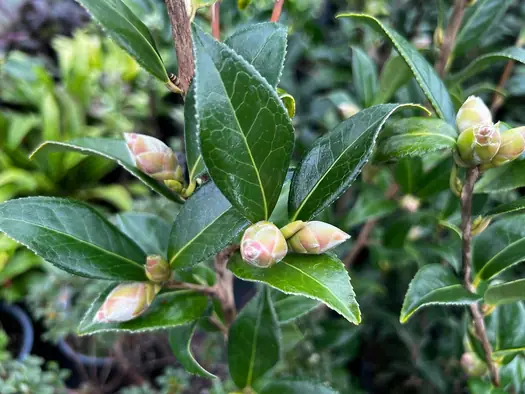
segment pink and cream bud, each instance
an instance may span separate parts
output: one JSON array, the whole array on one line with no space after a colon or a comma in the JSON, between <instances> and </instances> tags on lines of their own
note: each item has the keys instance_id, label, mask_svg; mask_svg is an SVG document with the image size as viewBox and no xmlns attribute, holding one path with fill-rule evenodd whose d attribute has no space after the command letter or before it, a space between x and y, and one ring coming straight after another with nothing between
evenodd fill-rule
<instances>
[{"instance_id":1,"label":"pink and cream bud","mask_svg":"<svg viewBox=\"0 0 525 394\"><path fill-rule=\"evenodd\" d=\"M125 133L124 136L130 153L137 167L142 171L159 181L170 181L174 180L179 182L183 180L182 168L179 166L175 153L165 144L156 138L140 134L129 133Z\"/></svg>"},{"instance_id":2,"label":"pink and cream bud","mask_svg":"<svg viewBox=\"0 0 525 394\"><path fill-rule=\"evenodd\" d=\"M261 221L249 227L245 232L241 241L241 255L244 261L261 268L267 268L280 261L285 257L288 251L286 241L280 230L272 223L265 221Z\"/></svg>"},{"instance_id":3,"label":"pink and cream bud","mask_svg":"<svg viewBox=\"0 0 525 394\"><path fill-rule=\"evenodd\" d=\"M290 249L297 253L310 254L322 254L339 245L349 239L351 237L346 233L334 226L320 221L310 221L312 222L307 222L305 226L291 237L288 241Z\"/></svg>"},{"instance_id":4,"label":"pink and cream bud","mask_svg":"<svg viewBox=\"0 0 525 394\"><path fill-rule=\"evenodd\" d=\"M94 321L102 323L108 323L123 322L131 320L141 315L146 311L153 301L160 288L159 286L152 283L138 282L120 284L111 291L102 305L97 312Z\"/></svg>"},{"instance_id":5,"label":"pink and cream bud","mask_svg":"<svg viewBox=\"0 0 525 394\"><path fill-rule=\"evenodd\" d=\"M147 276L149 280L155 283L162 283L169 280L171 277L171 269L167 261L158 255L152 255L147 257L145 267L146 276Z\"/></svg>"}]
</instances>

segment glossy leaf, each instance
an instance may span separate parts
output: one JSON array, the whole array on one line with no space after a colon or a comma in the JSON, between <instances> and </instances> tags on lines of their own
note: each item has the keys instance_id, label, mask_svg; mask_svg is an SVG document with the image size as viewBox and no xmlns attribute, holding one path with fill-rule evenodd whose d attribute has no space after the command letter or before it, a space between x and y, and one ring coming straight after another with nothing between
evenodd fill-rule
<instances>
[{"instance_id":1,"label":"glossy leaf","mask_svg":"<svg viewBox=\"0 0 525 394\"><path fill-rule=\"evenodd\" d=\"M272 87L276 87L279 82L282 73L286 53L287 39L287 30L285 26L274 23L265 22L247 26L237 31L225 40L225 44L231 48L255 68L268 82Z\"/></svg>"},{"instance_id":2,"label":"glossy leaf","mask_svg":"<svg viewBox=\"0 0 525 394\"><path fill-rule=\"evenodd\" d=\"M338 392L321 383L317 383L313 382L296 380L273 380L263 387L263 389L258 393L263 394L277 394L275 393L284 394L336 394Z\"/></svg>"},{"instance_id":3,"label":"glossy leaf","mask_svg":"<svg viewBox=\"0 0 525 394\"><path fill-rule=\"evenodd\" d=\"M371 107L362 111L342 122L332 131L316 140L312 148L303 159L296 171L292 180L289 203L289 209L292 220L300 219L307 220L316 215L336 200L344 193L357 177L372 154L378 135L387 119L398 109L414 107L414 105L408 104L399 105L393 104L385 104Z\"/></svg>"},{"instance_id":4,"label":"glossy leaf","mask_svg":"<svg viewBox=\"0 0 525 394\"><path fill-rule=\"evenodd\" d=\"M205 164L201 154L200 147L198 123L195 105L195 91L192 84L185 98L184 109L184 137L186 158L190 182L193 181L206 170Z\"/></svg>"},{"instance_id":5,"label":"glossy leaf","mask_svg":"<svg viewBox=\"0 0 525 394\"><path fill-rule=\"evenodd\" d=\"M467 9L460 30L456 39L454 50L454 55L461 55L471 48L478 46L485 33L489 31L491 27L499 22L501 18L513 1L511 0L477 0L475 4Z\"/></svg>"},{"instance_id":6,"label":"glossy leaf","mask_svg":"<svg viewBox=\"0 0 525 394\"><path fill-rule=\"evenodd\" d=\"M399 54L405 61L411 70L417 82L430 102L438 116L446 121L451 125L455 125L455 111L446 87L437 74L434 69L416 49L404 38L394 30L385 26L382 22L372 16L363 14L348 13L346 14L339 14L338 17L348 17L356 19L366 24L374 29L388 38Z\"/></svg>"},{"instance_id":7,"label":"glossy leaf","mask_svg":"<svg viewBox=\"0 0 525 394\"><path fill-rule=\"evenodd\" d=\"M504 304L516 302L525 299L525 279L521 279L519 280L511 281L511 282L495 284L488 287L484 294L484 298L486 303L494 305Z\"/></svg>"},{"instance_id":8,"label":"glossy leaf","mask_svg":"<svg viewBox=\"0 0 525 394\"><path fill-rule=\"evenodd\" d=\"M523 329L525 322L525 306L522 301L511 304L497 306L493 312L489 316L485 318L485 323L488 337L493 347L493 357L496 358L511 355L525 351L525 330Z\"/></svg>"},{"instance_id":9,"label":"glossy leaf","mask_svg":"<svg viewBox=\"0 0 525 394\"><path fill-rule=\"evenodd\" d=\"M511 60L521 63L525 63L525 49L517 47L511 47L500 51L486 54L477 58L459 73L455 74L450 78L450 82L454 84L460 83L465 80L488 68L495 63L504 62Z\"/></svg>"},{"instance_id":10,"label":"glossy leaf","mask_svg":"<svg viewBox=\"0 0 525 394\"><path fill-rule=\"evenodd\" d=\"M385 130L380 137L377 145L378 147L374 159L378 161L383 161L410 156L424 156L428 153L440 150L450 150L454 149L456 145L457 133L456 129L441 119L433 118L428 118L415 117L396 120L386 125Z\"/></svg>"},{"instance_id":11,"label":"glossy leaf","mask_svg":"<svg viewBox=\"0 0 525 394\"><path fill-rule=\"evenodd\" d=\"M377 93L378 87L378 80L376 68L374 63L363 50L358 47L352 47L352 76L353 84L361 103L365 107L369 107L372 103Z\"/></svg>"},{"instance_id":12,"label":"glossy leaf","mask_svg":"<svg viewBox=\"0 0 525 394\"><path fill-rule=\"evenodd\" d=\"M395 181L399 186L402 193L407 194L414 194L420 186L420 182L424 175L423 160L418 157L405 157L398 161L395 167L394 173Z\"/></svg>"},{"instance_id":13,"label":"glossy leaf","mask_svg":"<svg viewBox=\"0 0 525 394\"><path fill-rule=\"evenodd\" d=\"M146 279L143 267L146 257L143 251L129 238L112 225L99 213L87 205L73 200L44 197L33 197L11 200L0 205L0 230L13 239L29 248L36 254L59 268L76 275L109 280L130 280L141 281Z\"/></svg>"},{"instance_id":14,"label":"glossy leaf","mask_svg":"<svg viewBox=\"0 0 525 394\"><path fill-rule=\"evenodd\" d=\"M135 333L156 330L166 329L183 325L193 322L203 316L207 309L209 300L206 296L190 291L183 291L169 292L158 294L145 313L134 319L126 322L116 323L99 323L94 320L96 313L116 284L112 284L103 292L96 299L84 316L76 332L80 335L89 335L102 332L118 331L133 332Z\"/></svg>"},{"instance_id":15,"label":"glossy leaf","mask_svg":"<svg viewBox=\"0 0 525 394\"><path fill-rule=\"evenodd\" d=\"M103 157L115 161L130 173L147 185L151 189L169 199L176 202L182 202L182 199L177 195L169 190L166 186L147 175L138 169L133 162L124 140L104 138L89 138L85 137L71 140L67 142L48 141L43 143L32 153L31 158L45 157L52 152L59 152L64 151L77 152L86 155L94 155Z\"/></svg>"},{"instance_id":16,"label":"glossy leaf","mask_svg":"<svg viewBox=\"0 0 525 394\"><path fill-rule=\"evenodd\" d=\"M375 188L367 189L362 190L359 194L356 202L349 212L344 221L344 228L348 228L356 226L372 219L378 219L394 212L398 208L398 204L395 201L386 199L381 191Z\"/></svg>"},{"instance_id":17,"label":"glossy leaf","mask_svg":"<svg viewBox=\"0 0 525 394\"><path fill-rule=\"evenodd\" d=\"M129 212L116 215L116 226L125 234L137 243L147 255L152 255L156 254L167 258L167 251L170 226L167 221L158 216L147 213L141 213Z\"/></svg>"},{"instance_id":18,"label":"glossy leaf","mask_svg":"<svg viewBox=\"0 0 525 394\"><path fill-rule=\"evenodd\" d=\"M514 241L510 239L506 240L508 245L501 250L489 260L483 266L478 273L477 278L479 280L489 280L512 266L525 260L525 235L524 237Z\"/></svg>"},{"instance_id":19,"label":"glossy leaf","mask_svg":"<svg viewBox=\"0 0 525 394\"><path fill-rule=\"evenodd\" d=\"M382 104L387 103L402 86L406 85L413 76L411 71L404 59L398 55L393 55L388 59L383 68L380 76L379 85L379 91L373 100L373 104Z\"/></svg>"},{"instance_id":20,"label":"glossy leaf","mask_svg":"<svg viewBox=\"0 0 525 394\"><path fill-rule=\"evenodd\" d=\"M320 305L320 301L302 296L285 294L279 291L274 291L273 298L273 302L278 318L280 324L291 322L307 314Z\"/></svg>"},{"instance_id":21,"label":"glossy leaf","mask_svg":"<svg viewBox=\"0 0 525 394\"><path fill-rule=\"evenodd\" d=\"M195 192L182 208L175 220L172 227L169 241L168 256L170 264L176 269L188 268L201 262L223 249L238 234L250 224L247 220L235 210L211 181Z\"/></svg>"},{"instance_id":22,"label":"glossy leaf","mask_svg":"<svg viewBox=\"0 0 525 394\"><path fill-rule=\"evenodd\" d=\"M476 184L474 191L476 193L492 193L508 191L525 186L525 160L518 159L503 166L487 170Z\"/></svg>"},{"instance_id":23,"label":"glossy leaf","mask_svg":"<svg viewBox=\"0 0 525 394\"><path fill-rule=\"evenodd\" d=\"M152 36L149 30L139 17L134 14L122 0L77 0L93 17L104 29L113 40L117 43L125 50L147 71L163 82L168 82L168 76L165 68Z\"/></svg>"},{"instance_id":24,"label":"glossy leaf","mask_svg":"<svg viewBox=\"0 0 525 394\"><path fill-rule=\"evenodd\" d=\"M244 280L264 283L287 294L300 295L321 301L354 324L360 323L361 317L358 304L347 272L341 261L332 255L303 255L289 254L279 263L267 269L256 268L244 262L238 254L233 257L228 266L235 276Z\"/></svg>"},{"instance_id":25,"label":"glossy leaf","mask_svg":"<svg viewBox=\"0 0 525 394\"><path fill-rule=\"evenodd\" d=\"M194 31L194 48L196 60L196 73L193 82L196 93L196 110L199 121L202 154L209 173L217 186L225 196L245 217L254 222L269 218L276 203L287 172L294 141L293 129L289 117L276 92L256 70L242 58L225 45L216 41L195 26Z\"/></svg>"},{"instance_id":26,"label":"glossy leaf","mask_svg":"<svg viewBox=\"0 0 525 394\"><path fill-rule=\"evenodd\" d=\"M491 209L485 213L485 216L493 216L493 217L509 213L516 213L525 210L525 197L508 203L502 204L496 207Z\"/></svg>"},{"instance_id":27,"label":"glossy leaf","mask_svg":"<svg viewBox=\"0 0 525 394\"><path fill-rule=\"evenodd\" d=\"M198 322L196 320L195 322L170 329L169 334L169 343L178 363L180 363L184 368L186 372L206 378L211 379L218 378L206 370L200 365L194 357L191 350L191 343Z\"/></svg>"},{"instance_id":28,"label":"glossy leaf","mask_svg":"<svg viewBox=\"0 0 525 394\"><path fill-rule=\"evenodd\" d=\"M400 318L400 322L404 323L418 310L429 305L439 304L442 305L462 305L474 303L482 298L466 290L459 280L450 268L437 264L430 264L422 267L416 274L414 278L411 282L407 291L401 312Z\"/></svg>"},{"instance_id":29,"label":"glossy leaf","mask_svg":"<svg viewBox=\"0 0 525 394\"><path fill-rule=\"evenodd\" d=\"M264 287L241 311L229 330L228 341L228 362L230 374L236 385L240 388L251 387L262 376L276 365L280 359L280 333L279 326L268 288Z\"/></svg>"}]
</instances>

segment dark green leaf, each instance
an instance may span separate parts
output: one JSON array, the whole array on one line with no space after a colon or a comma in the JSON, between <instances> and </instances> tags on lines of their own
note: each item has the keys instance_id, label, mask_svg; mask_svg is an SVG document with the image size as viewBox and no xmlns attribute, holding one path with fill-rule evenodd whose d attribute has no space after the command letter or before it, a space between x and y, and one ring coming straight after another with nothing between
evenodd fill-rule
<instances>
[{"instance_id":1,"label":"dark green leaf","mask_svg":"<svg viewBox=\"0 0 525 394\"><path fill-rule=\"evenodd\" d=\"M456 39L454 50L454 54L458 56L464 53L471 48L478 46L485 33L489 31L491 27L499 22L501 18L513 1L511 0L478 0L475 4L467 9L460 30Z\"/></svg>"},{"instance_id":2,"label":"dark green leaf","mask_svg":"<svg viewBox=\"0 0 525 394\"><path fill-rule=\"evenodd\" d=\"M273 300L274 298L274 305L278 318L280 324L288 323L308 313L320 305L320 302L314 299L302 296L285 294L279 291L274 291Z\"/></svg>"},{"instance_id":3,"label":"dark green leaf","mask_svg":"<svg viewBox=\"0 0 525 394\"><path fill-rule=\"evenodd\" d=\"M303 159L295 173L292 182L289 203L289 209L292 220L307 220L316 215L336 200L344 193L357 177L372 154L377 137L387 119L398 109L415 107L411 104L385 104L371 107L361 111L352 117L342 122L332 131L316 140L312 148Z\"/></svg>"},{"instance_id":4,"label":"dark green leaf","mask_svg":"<svg viewBox=\"0 0 525 394\"><path fill-rule=\"evenodd\" d=\"M378 80L376 68L374 63L363 50L358 47L352 47L352 76L353 84L356 90L357 94L361 101L361 104L365 107L369 107L372 103L377 93L378 88L377 84Z\"/></svg>"},{"instance_id":5,"label":"dark green leaf","mask_svg":"<svg viewBox=\"0 0 525 394\"><path fill-rule=\"evenodd\" d=\"M35 197L7 201L0 205L0 230L8 236L32 250L33 252L61 269L77 275L108 280L130 280L141 281L146 279L144 269L146 255L132 240L122 233L96 211L84 204L73 200L43 197Z\"/></svg>"},{"instance_id":6,"label":"dark green leaf","mask_svg":"<svg viewBox=\"0 0 525 394\"><path fill-rule=\"evenodd\" d=\"M190 324L180 326L170 329L169 334L169 340L171 348L177 360L184 368L186 372L206 378L213 379L217 378L216 376L210 373L201 366L194 357L191 350L191 343L198 321L196 321Z\"/></svg>"},{"instance_id":7,"label":"dark green leaf","mask_svg":"<svg viewBox=\"0 0 525 394\"><path fill-rule=\"evenodd\" d=\"M196 113L195 102L195 90L192 84L186 96L184 106L184 137L186 158L190 181L193 181L206 170L206 168L200 151L198 122Z\"/></svg>"},{"instance_id":8,"label":"dark green leaf","mask_svg":"<svg viewBox=\"0 0 525 394\"><path fill-rule=\"evenodd\" d=\"M344 228L349 228L363 223L372 219L378 219L388 215L397 209L398 205L394 200L387 200L381 190L374 188L367 188L360 193L356 202L349 212L344 221Z\"/></svg>"},{"instance_id":9,"label":"dark green leaf","mask_svg":"<svg viewBox=\"0 0 525 394\"><path fill-rule=\"evenodd\" d=\"M196 71L193 83L196 91L196 106L200 132L202 154L209 173L217 186L235 208L251 221L257 221L269 218L276 203L287 172L294 141L293 129L287 113L275 91L268 83L250 64L225 45L216 41L195 26L194 31L194 48L196 60Z\"/></svg>"},{"instance_id":10,"label":"dark green leaf","mask_svg":"<svg viewBox=\"0 0 525 394\"><path fill-rule=\"evenodd\" d=\"M397 159L408 156L423 156L430 152L441 150L451 150L455 148L456 144L457 133L456 129L441 119L415 117L396 120L386 125L385 129L380 138L377 145L378 146L374 160L383 161L393 159Z\"/></svg>"},{"instance_id":11,"label":"dark green leaf","mask_svg":"<svg viewBox=\"0 0 525 394\"><path fill-rule=\"evenodd\" d=\"M275 366L280 361L280 333L279 326L268 288L264 287L241 311L229 330L228 345L228 363L231 377L239 388L251 387L258 379Z\"/></svg>"},{"instance_id":12,"label":"dark green leaf","mask_svg":"<svg viewBox=\"0 0 525 394\"><path fill-rule=\"evenodd\" d=\"M522 279L513 281L489 286L485 292L484 295L485 302L489 304L495 305L511 303L525 299L525 279Z\"/></svg>"},{"instance_id":13,"label":"dark green leaf","mask_svg":"<svg viewBox=\"0 0 525 394\"><path fill-rule=\"evenodd\" d=\"M267 22L250 25L237 31L231 36L225 40L225 44L231 48L255 68L268 82L272 87L276 87L278 83L283 69L286 52L287 38L287 30L284 26L274 23Z\"/></svg>"},{"instance_id":14,"label":"dark green leaf","mask_svg":"<svg viewBox=\"0 0 525 394\"><path fill-rule=\"evenodd\" d=\"M511 304L497 306L493 312L485 318L487 334L493 347L493 356L497 358L518 353L525 351L525 331L523 328L525 324L525 307L522 301Z\"/></svg>"},{"instance_id":15,"label":"dark green leaf","mask_svg":"<svg viewBox=\"0 0 525 394\"><path fill-rule=\"evenodd\" d=\"M525 197L508 203L502 204L496 207L491 209L485 213L485 216L493 216L493 217L509 213L516 213L525 210Z\"/></svg>"},{"instance_id":16,"label":"dark green leaf","mask_svg":"<svg viewBox=\"0 0 525 394\"><path fill-rule=\"evenodd\" d=\"M168 82L168 76L165 68L152 36L145 24L129 9L127 5L120 0L77 0L93 17L106 31L110 36L116 42L133 57L147 71L163 82Z\"/></svg>"},{"instance_id":17,"label":"dark green leaf","mask_svg":"<svg viewBox=\"0 0 525 394\"><path fill-rule=\"evenodd\" d=\"M210 182L199 189L184 205L175 220L171 231L168 252L168 257L171 265L176 269L188 268L205 260L222 249L250 223L235 210L214 184Z\"/></svg>"},{"instance_id":18,"label":"dark green leaf","mask_svg":"<svg viewBox=\"0 0 525 394\"><path fill-rule=\"evenodd\" d=\"M259 394L330 394L336 394L338 392L321 383L315 383L306 381L294 380L274 380L263 387Z\"/></svg>"},{"instance_id":19,"label":"dark green leaf","mask_svg":"<svg viewBox=\"0 0 525 394\"><path fill-rule=\"evenodd\" d=\"M460 72L454 75L450 79L450 83L455 84L460 83L465 80L494 64L500 62L507 62L511 60L522 63L525 63L525 49L516 47L511 47L500 51L486 54L477 58L470 64Z\"/></svg>"},{"instance_id":20,"label":"dark green leaf","mask_svg":"<svg viewBox=\"0 0 525 394\"><path fill-rule=\"evenodd\" d=\"M474 191L476 193L491 193L507 191L519 188L525 186L525 160L518 159L503 166L487 170L483 175L476 185Z\"/></svg>"},{"instance_id":21,"label":"dark green leaf","mask_svg":"<svg viewBox=\"0 0 525 394\"><path fill-rule=\"evenodd\" d=\"M455 111L451 99L445 86L433 68L417 50L413 46L394 30L387 27L375 18L369 15L361 14L350 13L346 14L339 14L338 17L348 17L357 19L365 23L388 38L405 61L411 70L417 82L427 97L438 116L447 121L450 125L455 125Z\"/></svg>"},{"instance_id":22,"label":"dark green leaf","mask_svg":"<svg viewBox=\"0 0 525 394\"><path fill-rule=\"evenodd\" d=\"M404 59L401 56L393 55L386 62L382 70L379 83L379 92L375 97L372 104L382 104L387 103L396 92L403 86L408 83L413 76L411 71Z\"/></svg>"},{"instance_id":23,"label":"dark green leaf","mask_svg":"<svg viewBox=\"0 0 525 394\"><path fill-rule=\"evenodd\" d=\"M355 324L360 323L361 319L359 308L346 269L340 260L330 255L301 255L289 254L281 262L266 269L256 268L244 262L238 254L233 257L228 266L235 276L244 280L265 283L287 294L300 295L320 301L343 316L349 321Z\"/></svg>"},{"instance_id":24,"label":"dark green leaf","mask_svg":"<svg viewBox=\"0 0 525 394\"><path fill-rule=\"evenodd\" d=\"M79 335L89 335L101 332L118 331L134 332L135 333L156 330L166 329L188 324L202 317L206 311L208 304L208 297L191 291L181 291L162 293L157 296L145 313L134 319L126 322L116 323L99 323L94 320L97 311L99 310L106 298L117 284L112 284L95 300L84 316L78 327L77 331Z\"/></svg>"},{"instance_id":25,"label":"dark green leaf","mask_svg":"<svg viewBox=\"0 0 525 394\"><path fill-rule=\"evenodd\" d=\"M421 179L423 178L424 172L422 159L418 157L405 157L399 161L395 167L394 176L395 174L395 180L398 184L403 194L414 194L420 186Z\"/></svg>"},{"instance_id":26,"label":"dark green leaf","mask_svg":"<svg viewBox=\"0 0 525 394\"><path fill-rule=\"evenodd\" d=\"M429 264L421 268L417 273L411 282L407 291L401 312L400 318L400 322L404 323L418 310L423 307L436 304L445 305L461 305L474 303L482 298L465 289L456 276L450 268L439 264Z\"/></svg>"},{"instance_id":27,"label":"dark green leaf","mask_svg":"<svg viewBox=\"0 0 525 394\"><path fill-rule=\"evenodd\" d=\"M116 224L119 229L137 243L147 255L159 255L167 258L167 250L170 227L167 221L158 216L147 213L138 213L130 212L120 214L116 216Z\"/></svg>"},{"instance_id":28,"label":"dark green leaf","mask_svg":"<svg viewBox=\"0 0 525 394\"><path fill-rule=\"evenodd\" d=\"M120 139L98 138L89 138L85 137L71 140L67 142L47 141L42 144L32 153L31 158L46 157L49 153L54 152L67 151L76 152L87 155L94 155L103 157L115 161L125 169L144 183L154 191L175 202L182 202L181 198L170 190L165 186L138 169L133 162L126 145L125 141Z\"/></svg>"},{"instance_id":29,"label":"dark green leaf","mask_svg":"<svg viewBox=\"0 0 525 394\"><path fill-rule=\"evenodd\" d=\"M445 190L449 189L449 181L452 164L452 160L444 155L446 157L430 170L424 174L420 182L416 195L421 199L425 199Z\"/></svg>"}]
</instances>

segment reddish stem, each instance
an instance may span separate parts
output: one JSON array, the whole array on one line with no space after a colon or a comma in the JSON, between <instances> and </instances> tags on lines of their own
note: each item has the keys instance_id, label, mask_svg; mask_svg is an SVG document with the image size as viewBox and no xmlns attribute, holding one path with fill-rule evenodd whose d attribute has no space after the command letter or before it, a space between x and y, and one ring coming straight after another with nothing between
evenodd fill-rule
<instances>
[{"instance_id":1,"label":"reddish stem","mask_svg":"<svg viewBox=\"0 0 525 394\"><path fill-rule=\"evenodd\" d=\"M284 0L276 0L274 6L272 14L270 21L273 22L277 22L279 21L283 6L284 2Z\"/></svg>"},{"instance_id":2,"label":"reddish stem","mask_svg":"<svg viewBox=\"0 0 525 394\"><path fill-rule=\"evenodd\" d=\"M214 37L218 40L220 40L220 1L217 1L217 2L213 4L211 11L212 25L212 31L213 37Z\"/></svg>"}]
</instances>

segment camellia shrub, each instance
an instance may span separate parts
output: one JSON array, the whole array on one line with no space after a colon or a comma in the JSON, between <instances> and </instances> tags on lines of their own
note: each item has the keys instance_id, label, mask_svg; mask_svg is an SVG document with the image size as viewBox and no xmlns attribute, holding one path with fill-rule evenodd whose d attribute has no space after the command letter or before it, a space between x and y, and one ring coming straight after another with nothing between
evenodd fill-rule
<instances>
[{"instance_id":1,"label":"camellia shrub","mask_svg":"<svg viewBox=\"0 0 525 394\"><path fill-rule=\"evenodd\" d=\"M103 332L167 330L175 356L188 372L212 379L217 378L196 362L189 345L198 326L222 332L227 342L229 376L242 393L334 393L327 385L295 378L271 377L286 344L282 342L281 327L324 304L351 327L375 312L367 302L361 311L348 272L380 219L402 207L403 215L382 230L383 245L369 245L370 252L384 268L388 260L415 258L420 267L407 290L398 320L404 324L419 310L430 305L465 306L462 355L454 360L471 379L467 382L473 392L523 388L523 350L525 346L525 281L509 274L524 258L523 233L525 201L516 193L477 204L474 193L509 192L523 186L525 127L497 120L495 115L503 100L499 95L491 111L482 99L462 90L462 83L500 61L525 62L525 51L518 45L481 56L462 69L453 68L455 48L466 49L468 38L482 33L478 15L491 19L486 2L455 1L445 27L441 14L434 38L438 52L425 56L401 34L372 15L348 12L337 15L337 21L375 34L395 50L383 66L380 78L369 54L353 47L351 64L354 88L360 103L333 100L344 119L304 150L294 149L297 136L294 130L295 100L280 87L287 51L288 27L278 24L284 1L276 0L270 21L242 26L221 42L218 2L191 0L165 0L178 61L177 75L167 70L150 31L122 0L78 0L116 43L126 50L143 68L184 99L185 166L166 143L148 135L128 133L117 139L87 137L45 142L32 154L33 158L51 157L61 151L98 156L114 161L162 197L181 205L173 224L151 215L135 215L113 223L87 204L64 198L34 197L10 200L0 205L0 230L44 259L70 274L108 281L108 285L79 321L78 334L89 335ZM354 183L359 183L359 194L349 216L342 221L330 219L330 212ZM257 283L257 294L239 311L236 306L233 279ZM349 240L348 228L365 223L343 262L337 254ZM211 7L211 24L194 19L199 8ZM395 94L411 88L418 94ZM402 99L407 96L416 97L413 104ZM435 57L434 67L426 57ZM238 2L242 9L250 2Z\"/></svg>"}]
</instances>

